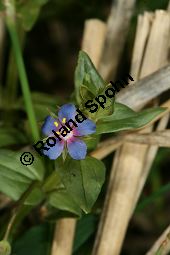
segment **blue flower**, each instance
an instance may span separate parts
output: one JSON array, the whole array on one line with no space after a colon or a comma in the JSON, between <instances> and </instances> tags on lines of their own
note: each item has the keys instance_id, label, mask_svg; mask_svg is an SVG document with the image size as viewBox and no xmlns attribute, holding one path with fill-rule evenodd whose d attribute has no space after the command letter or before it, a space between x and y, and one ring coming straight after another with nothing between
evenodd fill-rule
<instances>
[{"instance_id":1,"label":"blue flower","mask_svg":"<svg viewBox=\"0 0 170 255\"><path fill-rule=\"evenodd\" d=\"M55 137L53 132L51 131L53 130L59 135L61 139L56 139L56 144L48 150L43 150L43 154L54 160L55 159L59 157L64 149L67 148L69 154L72 158L76 160L80 160L85 158L87 153L87 147L85 143L85 142L78 138L80 137L92 134L96 132L96 124L92 121L89 119L85 118L83 122L79 123L78 124L75 120L76 114L76 107L72 104L64 104L60 109L58 113L58 118L55 118L51 116L47 116L44 123L42 127L42 130L43 134L51 137ZM65 124L69 122L69 120L73 120L74 123L76 123L76 126L70 124L68 125L72 128L70 129L63 124ZM63 125L67 129L61 133L61 129L63 129ZM65 131L65 135L63 137L63 135Z\"/></svg>"}]
</instances>

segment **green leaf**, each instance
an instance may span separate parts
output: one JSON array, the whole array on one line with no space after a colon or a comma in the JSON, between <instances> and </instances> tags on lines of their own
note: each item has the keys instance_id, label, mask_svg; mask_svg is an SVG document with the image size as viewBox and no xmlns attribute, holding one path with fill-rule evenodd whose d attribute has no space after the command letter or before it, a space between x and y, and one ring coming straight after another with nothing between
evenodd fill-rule
<instances>
[{"instance_id":1,"label":"green leaf","mask_svg":"<svg viewBox=\"0 0 170 255\"><path fill-rule=\"evenodd\" d=\"M0 2L0 11L3 11L5 8L4 3L3 5L2 0Z\"/></svg>"},{"instance_id":2,"label":"green leaf","mask_svg":"<svg viewBox=\"0 0 170 255\"><path fill-rule=\"evenodd\" d=\"M63 183L61 181L61 177L58 171L54 171L47 179L44 184L42 188L45 193L49 193L48 199L46 200L50 203L49 204L56 208L61 210L70 212L76 215L81 216L81 210L78 204L76 203L75 202L70 195L66 190L64 187Z\"/></svg>"},{"instance_id":3,"label":"green leaf","mask_svg":"<svg viewBox=\"0 0 170 255\"><path fill-rule=\"evenodd\" d=\"M57 104L61 104L61 100L60 98L50 94L48 94L41 92L32 92L31 95L32 100L34 104L47 105L55 106L55 108Z\"/></svg>"},{"instance_id":4,"label":"green leaf","mask_svg":"<svg viewBox=\"0 0 170 255\"><path fill-rule=\"evenodd\" d=\"M85 137L83 139L85 142L87 146L88 150L94 150L97 146L98 142L99 144L100 136L98 135L99 136L93 135Z\"/></svg>"},{"instance_id":5,"label":"green leaf","mask_svg":"<svg viewBox=\"0 0 170 255\"><path fill-rule=\"evenodd\" d=\"M115 103L115 109L113 114L109 116L103 117L97 124L97 129L96 134L109 133L125 130L135 129L143 127L156 117L156 116L165 111L165 108L158 107L145 110L144 110L140 112L136 112L124 105L119 103Z\"/></svg>"},{"instance_id":6,"label":"green leaf","mask_svg":"<svg viewBox=\"0 0 170 255\"><path fill-rule=\"evenodd\" d=\"M50 110L52 112L56 112L57 106L57 105L61 105L61 100L55 96L44 93L38 92L35 92L31 93L31 96L37 120L40 121L44 120L44 118L48 115L49 115ZM15 105L15 109L21 109L25 111L23 96L22 98L21 96Z\"/></svg>"},{"instance_id":7,"label":"green leaf","mask_svg":"<svg viewBox=\"0 0 170 255\"><path fill-rule=\"evenodd\" d=\"M40 8L49 0L29 0L25 1L16 1L16 14L18 23L22 25L25 30L30 30L33 26L37 19L40 11Z\"/></svg>"},{"instance_id":8,"label":"green leaf","mask_svg":"<svg viewBox=\"0 0 170 255\"><path fill-rule=\"evenodd\" d=\"M87 157L86 159L78 161L79 160L74 160L70 158L67 158L64 164L64 166L59 166L59 172L61 176L62 181L67 191L73 199L80 207L84 212L88 213L91 209L97 199L97 198L99 194L105 178L105 167L103 163L95 158Z\"/></svg>"},{"instance_id":9,"label":"green leaf","mask_svg":"<svg viewBox=\"0 0 170 255\"><path fill-rule=\"evenodd\" d=\"M89 214L88 215L84 215L78 222L76 227L75 240L74 239L73 253L77 251L89 238L95 231L97 227L97 217L93 215Z\"/></svg>"},{"instance_id":10,"label":"green leaf","mask_svg":"<svg viewBox=\"0 0 170 255\"><path fill-rule=\"evenodd\" d=\"M91 99L91 93L94 97L96 96L102 91L103 91L105 87L105 83L104 81L97 71L89 57L84 51L80 51L79 53L78 62L75 73L75 79L76 99L77 100L78 104L81 104L82 102L82 97L81 94L86 98L86 102L90 96ZM81 93L80 95L80 88L81 89ZM90 92L88 95L88 91ZM82 91L83 88L83 93ZM85 90L86 88L86 92Z\"/></svg>"},{"instance_id":11,"label":"green leaf","mask_svg":"<svg viewBox=\"0 0 170 255\"><path fill-rule=\"evenodd\" d=\"M0 147L1 147L9 145L22 144L27 143L27 139L26 138L21 132L16 129L12 128L8 128L2 127L0 129Z\"/></svg>"},{"instance_id":12,"label":"green leaf","mask_svg":"<svg viewBox=\"0 0 170 255\"><path fill-rule=\"evenodd\" d=\"M15 200L18 200L22 194L29 186L34 180L42 181L44 176L44 167L41 160L36 156L34 156L34 161L32 165L28 166L23 165L20 161L20 157L23 152L15 152L7 150L0 150L0 191Z\"/></svg>"},{"instance_id":13,"label":"green leaf","mask_svg":"<svg viewBox=\"0 0 170 255\"><path fill-rule=\"evenodd\" d=\"M40 203L45 197L44 193L43 193L41 188L39 187L35 187L29 195L24 204L27 205L34 205L34 206Z\"/></svg>"},{"instance_id":14,"label":"green leaf","mask_svg":"<svg viewBox=\"0 0 170 255\"><path fill-rule=\"evenodd\" d=\"M56 188L61 187L61 178L58 172L57 171L53 171L51 175L47 177L44 183L42 188L45 193L50 192L55 190Z\"/></svg>"},{"instance_id":15,"label":"green leaf","mask_svg":"<svg viewBox=\"0 0 170 255\"><path fill-rule=\"evenodd\" d=\"M72 213L78 215L76 216L81 216L81 210L79 206L70 195L65 189L61 189L51 193L49 197L49 204L58 209L71 212Z\"/></svg>"},{"instance_id":16,"label":"green leaf","mask_svg":"<svg viewBox=\"0 0 170 255\"><path fill-rule=\"evenodd\" d=\"M105 96L106 100L105 106L104 110L96 101L92 102L95 103L99 105L97 112L93 113L90 113L88 109L85 108L84 104L89 100L94 100L97 96L101 95L105 95L105 91L108 87L98 72L87 54L86 52L80 51L78 59L78 64L76 68L75 75L75 79L76 99L77 101L83 111L89 118L97 120L105 116L109 115L113 113L114 103L114 98L109 98Z\"/></svg>"},{"instance_id":17,"label":"green leaf","mask_svg":"<svg viewBox=\"0 0 170 255\"><path fill-rule=\"evenodd\" d=\"M42 225L41 225L33 227L27 231L25 232L27 233L22 234L20 238L15 241L13 246L13 250L12 254L21 255L45 255L49 254L49 250L51 243L52 233L52 229L50 225L44 224Z\"/></svg>"}]
</instances>

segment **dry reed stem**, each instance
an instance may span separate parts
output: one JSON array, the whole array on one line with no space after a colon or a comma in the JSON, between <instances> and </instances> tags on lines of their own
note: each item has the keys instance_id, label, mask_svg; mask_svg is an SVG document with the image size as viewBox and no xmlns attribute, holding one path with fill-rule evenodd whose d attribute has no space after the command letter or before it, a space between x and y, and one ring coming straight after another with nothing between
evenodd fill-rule
<instances>
[{"instance_id":1,"label":"dry reed stem","mask_svg":"<svg viewBox=\"0 0 170 255\"><path fill-rule=\"evenodd\" d=\"M106 33L106 24L103 22L97 19L90 19L85 21L85 26L84 31L82 44L82 48L90 57L93 61L93 63L96 67L100 65L99 64L103 47Z\"/></svg>"},{"instance_id":2,"label":"dry reed stem","mask_svg":"<svg viewBox=\"0 0 170 255\"><path fill-rule=\"evenodd\" d=\"M105 217L102 215L103 222L101 222L101 226L99 228L100 232L97 237L93 254L98 255L106 254L109 255L113 254L115 255L120 254L121 247L123 242L126 231L131 214L134 207L134 202L136 193L140 179L148 149L148 146L138 144L126 143L119 150L119 155L116 159L117 164L114 164L112 169L114 178L115 179L111 178L109 185L109 196L107 192L106 198L107 204L105 201L104 209ZM145 69L144 65L139 64L142 68L142 75L148 74L148 72L152 73L152 69L155 71L159 66L159 58L160 60L160 65L162 68L163 63L166 59L165 58L168 54L168 47L164 47L167 45L167 39L165 31L161 31L157 28L161 33L158 38L157 37L158 35L155 31L156 26L153 26L149 41L147 47L150 47L150 45L156 38L160 40L161 50L158 57L154 59L152 64L149 57L153 57L153 54L150 55L146 48L148 55L145 54L144 60L146 65L148 59L150 66ZM154 21L159 27L159 22L161 22L160 27L163 29L167 30L170 28L167 26L162 27L162 22L166 20L167 23L167 15L164 11L165 19L163 19L163 11L159 12L156 12L156 16ZM157 44L152 45L156 53ZM127 166L131 167L127 173ZM166 51L166 54L162 53L162 51ZM170 20L168 17L168 21L170 25ZM141 57L138 61L141 62ZM133 69L130 73L133 74ZM150 127L149 131L152 129ZM151 38L152 36L154 40ZM141 73L139 76L141 77Z\"/></svg>"},{"instance_id":3,"label":"dry reed stem","mask_svg":"<svg viewBox=\"0 0 170 255\"><path fill-rule=\"evenodd\" d=\"M116 97L116 101L124 104L130 107L135 110L139 110L140 109L150 101L169 89L170 89L170 65L169 65L142 79L131 86L128 86L120 91L117 95ZM131 72L132 77L133 76L133 72Z\"/></svg>"},{"instance_id":4,"label":"dry reed stem","mask_svg":"<svg viewBox=\"0 0 170 255\"><path fill-rule=\"evenodd\" d=\"M95 19L94 20L90 19L92 20L86 22L85 26L84 37L82 44L82 50L88 51L88 53L91 59L96 58L94 60L97 68L99 63L103 46L104 36L105 38L105 32L104 23ZM72 249L74 238L74 234L76 226L76 220L74 219L70 219L66 218L64 219L58 220L56 224L56 227L53 239L51 255L71 255L72 253ZM98 44L97 48L96 44ZM97 43L100 42L100 44Z\"/></svg>"},{"instance_id":5,"label":"dry reed stem","mask_svg":"<svg viewBox=\"0 0 170 255\"><path fill-rule=\"evenodd\" d=\"M107 23L107 30L105 43L99 68L100 73L106 80L115 78L115 77L120 60L123 50L127 35L129 27L130 22L132 15L135 3L135 0L114 0L112 6L111 12Z\"/></svg>"},{"instance_id":6,"label":"dry reed stem","mask_svg":"<svg viewBox=\"0 0 170 255\"><path fill-rule=\"evenodd\" d=\"M145 183L150 170L153 162L155 158L156 154L158 150L158 146L150 146L147 155L145 159L144 166L139 183L137 193L136 191L136 196L134 202L134 208L136 204L140 196L140 195ZM168 123L170 114L168 112L159 122L157 127L156 130L160 131L165 129Z\"/></svg>"},{"instance_id":7,"label":"dry reed stem","mask_svg":"<svg viewBox=\"0 0 170 255\"><path fill-rule=\"evenodd\" d=\"M151 26L154 18L154 14L152 13L145 12L145 15L140 15L139 14L137 27L135 40L133 53L131 66L131 70L133 70L133 76L136 81L139 78L142 61L144 53L144 49L145 49Z\"/></svg>"},{"instance_id":8,"label":"dry reed stem","mask_svg":"<svg viewBox=\"0 0 170 255\"><path fill-rule=\"evenodd\" d=\"M114 151L121 146L123 142L125 142L126 141L122 139L126 139L126 133L125 135L121 137L120 135L112 139L108 139L100 143L96 149L90 153L91 156L96 158L98 159L102 159ZM161 119L159 124L158 125L157 130L161 131L162 129L163 131L166 126L167 124L169 119L170 105L170 99L163 104L162 103L161 107L165 107L168 109L159 115L148 124L148 126L150 126L156 122L157 120ZM137 130L135 130L139 133L144 133L144 131L146 128L146 126L142 128ZM133 131L129 131L133 133L134 133L134 129ZM134 140L133 142L135 142ZM166 122L166 125L165 124Z\"/></svg>"},{"instance_id":9,"label":"dry reed stem","mask_svg":"<svg viewBox=\"0 0 170 255\"><path fill-rule=\"evenodd\" d=\"M76 224L76 220L74 219L69 218L67 219L62 219L58 220L57 224L55 229L53 242L51 254L54 255L67 255L72 254L72 248L74 237L75 228Z\"/></svg>"},{"instance_id":10,"label":"dry reed stem","mask_svg":"<svg viewBox=\"0 0 170 255\"><path fill-rule=\"evenodd\" d=\"M163 130L165 131L154 132L146 134L130 134L124 137L124 141L127 142L137 143L151 145L155 145L161 147L165 147L170 148L170 130Z\"/></svg>"},{"instance_id":11,"label":"dry reed stem","mask_svg":"<svg viewBox=\"0 0 170 255\"><path fill-rule=\"evenodd\" d=\"M151 31L149 37L144 57L140 74L140 77L144 77L158 70L168 64L168 52L169 48L170 26L170 16L169 12L161 10L159 10L155 12L155 17L152 23ZM159 42L159 48L157 44L157 43Z\"/></svg>"},{"instance_id":12,"label":"dry reed stem","mask_svg":"<svg viewBox=\"0 0 170 255\"><path fill-rule=\"evenodd\" d=\"M145 254L148 255L155 255L159 253L157 252L160 251L162 252L158 254L164 255L165 255L169 254L170 250L170 226L168 226L166 230L165 230L154 244L150 250Z\"/></svg>"}]
</instances>

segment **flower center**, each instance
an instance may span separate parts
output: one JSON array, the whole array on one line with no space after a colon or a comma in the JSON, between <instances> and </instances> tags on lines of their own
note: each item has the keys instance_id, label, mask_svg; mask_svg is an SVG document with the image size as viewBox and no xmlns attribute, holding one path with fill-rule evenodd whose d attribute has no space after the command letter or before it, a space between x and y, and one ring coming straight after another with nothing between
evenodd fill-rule
<instances>
[{"instance_id":1,"label":"flower center","mask_svg":"<svg viewBox=\"0 0 170 255\"><path fill-rule=\"evenodd\" d=\"M68 135L66 131L64 131L61 133L58 131L55 132L59 135L61 135L62 139L65 141L66 141L72 138L74 134L73 131L69 131ZM58 128L59 127L59 123L56 121L55 120L54 125ZM63 118L62 121L63 124L67 123L66 122L66 118ZM62 136L65 135L67 136Z\"/></svg>"},{"instance_id":2,"label":"flower center","mask_svg":"<svg viewBox=\"0 0 170 255\"><path fill-rule=\"evenodd\" d=\"M72 138L73 136L73 132L71 130L69 134L67 134L67 136L61 138L65 141L66 141Z\"/></svg>"}]
</instances>

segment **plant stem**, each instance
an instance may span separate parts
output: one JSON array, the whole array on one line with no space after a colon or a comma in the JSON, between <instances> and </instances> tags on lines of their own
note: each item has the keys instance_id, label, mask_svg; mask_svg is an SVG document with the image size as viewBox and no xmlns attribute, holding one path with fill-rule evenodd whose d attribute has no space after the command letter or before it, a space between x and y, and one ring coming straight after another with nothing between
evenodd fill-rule
<instances>
[{"instance_id":1,"label":"plant stem","mask_svg":"<svg viewBox=\"0 0 170 255\"><path fill-rule=\"evenodd\" d=\"M14 1L10 0L5 0L6 12L6 22L7 26L11 39L14 53L17 66L23 95L26 109L31 130L34 141L39 139L39 135L38 128L31 98L31 94L29 88L28 80L27 77L24 63L20 46L17 32L16 28L15 17L15 6Z\"/></svg>"},{"instance_id":2,"label":"plant stem","mask_svg":"<svg viewBox=\"0 0 170 255\"><path fill-rule=\"evenodd\" d=\"M16 101L15 101L17 98L18 78L17 68L15 59L13 50L14 49L10 48L8 64L6 82L5 86L6 88L6 104L7 109L10 109L11 105L14 105ZM23 49L23 45L25 40L25 33L21 27L19 25L19 30L18 36L21 47L21 51Z\"/></svg>"},{"instance_id":3,"label":"plant stem","mask_svg":"<svg viewBox=\"0 0 170 255\"><path fill-rule=\"evenodd\" d=\"M23 205L26 200L30 194L37 184L37 181L32 182L31 184L26 191L22 194L21 198L17 201L16 207L14 208L12 216L9 221L7 227L3 240L8 240L9 236L10 233L14 224L16 217Z\"/></svg>"}]
</instances>

